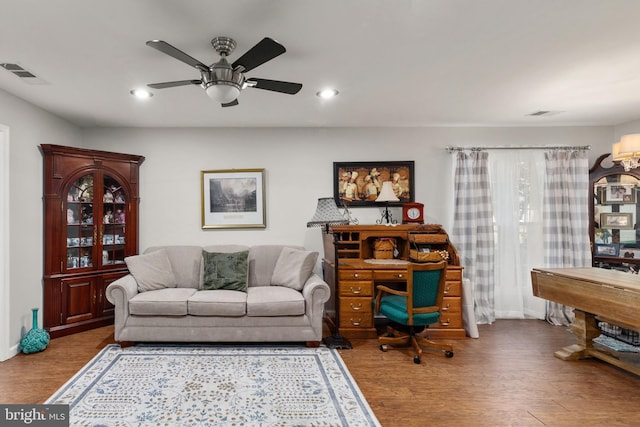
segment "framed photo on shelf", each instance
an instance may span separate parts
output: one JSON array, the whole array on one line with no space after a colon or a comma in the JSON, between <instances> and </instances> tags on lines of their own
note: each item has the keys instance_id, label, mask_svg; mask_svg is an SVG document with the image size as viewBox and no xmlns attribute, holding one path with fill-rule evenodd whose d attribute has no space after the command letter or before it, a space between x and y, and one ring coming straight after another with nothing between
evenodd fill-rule
<instances>
[{"instance_id":1,"label":"framed photo on shelf","mask_svg":"<svg viewBox=\"0 0 640 427\"><path fill-rule=\"evenodd\" d=\"M334 199L338 206L345 205L352 207L380 207L380 203L376 204L375 200L379 195L383 182L390 181L394 192L398 198L399 202L389 202L389 206L401 206L405 203L414 201L415 188L414 183L414 161L372 161L370 162L334 162L333 173Z\"/></svg>"},{"instance_id":2,"label":"framed photo on shelf","mask_svg":"<svg viewBox=\"0 0 640 427\"><path fill-rule=\"evenodd\" d=\"M201 171L201 185L202 229L229 228L266 228L264 169L229 169L227 170L215 170Z\"/></svg>"},{"instance_id":3,"label":"framed photo on shelf","mask_svg":"<svg viewBox=\"0 0 640 427\"><path fill-rule=\"evenodd\" d=\"M633 184L608 184L608 185L601 187L601 200L603 204L636 204L637 195L636 186Z\"/></svg>"},{"instance_id":4,"label":"framed photo on shelf","mask_svg":"<svg viewBox=\"0 0 640 427\"><path fill-rule=\"evenodd\" d=\"M595 256L600 256L619 257L619 244L595 244Z\"/></svg>"},{"instance_id":5,"label":"framed photo on shelf","mask_svg":"<svg viewBox=\"0 0 640 427\"><path fill-rule=\"evenodd\" d=\"M633 229L634 225L632 215L631 213L619 213L602 213L600 216L600 228L613 229Z\"/></svg>"}]
</instances>

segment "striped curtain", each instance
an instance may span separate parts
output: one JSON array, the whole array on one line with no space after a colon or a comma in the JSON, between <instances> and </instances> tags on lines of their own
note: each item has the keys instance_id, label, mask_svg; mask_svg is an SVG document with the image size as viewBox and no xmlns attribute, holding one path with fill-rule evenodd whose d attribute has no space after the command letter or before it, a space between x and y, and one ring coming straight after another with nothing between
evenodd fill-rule
<instances>
[{"instance_id":1,"label":"striped curtain","mask_svg":"<svg viewBox=\"0 0 640 427\"><path fill-rule=\"evenodd\" d=\"M491 323L495 320L494 301L494 240L492 203L490 189L490 180L488 172L488 151L458 151L456 158L454 182L454 221L451 238L459 253L461 264L464 268L464 275L471 281L474 298L474 312L477 323Z\"/></svg>"},{"instance_id":2,"label":"striped curtain","mask_svg":"<svg viewBox=\"0 0 640 427\"><path fill-rule=\"evenodd\" d=\"M587 153L583 150L551 150L545 152L546 176L543 210L544 249L545 253L544 261L547 268L588 267L592 264L589 237L589 217L588 213L589 193L589 171ZM553 302L548 301L546 309L546 320L550 323L557 325L568 325L573 319L573 309Z\"/></svg>"}]
</instances>

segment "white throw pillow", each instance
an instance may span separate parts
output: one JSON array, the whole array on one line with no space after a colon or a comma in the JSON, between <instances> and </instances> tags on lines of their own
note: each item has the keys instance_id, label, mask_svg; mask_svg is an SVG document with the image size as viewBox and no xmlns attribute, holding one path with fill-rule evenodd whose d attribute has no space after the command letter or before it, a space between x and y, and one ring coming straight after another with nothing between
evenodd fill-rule
<instances>
[{"instance_id":1,"label":"white throw pillow","mask_svg":"<svg viewBox=\"0 0 640 427\"><path fill-rule=\"evenodd\" d=\"M302 290L306 282L311 275L319 253L314 252L299 250L287 247L283 247L274 269L271 280L271 285L285 286L297 290Z\"/></svg>"},{"instance_id":2,"label":"white throw pillow","mask_svg":"<svg viewBox=\"0 0 640 427\"><path fill-rule=\"evenodd\" d=\"M176 278L172 270L170 262L166 251L163 249L140 255L126 257L125 262L130 272L135 279L138 285L138 291L142 292L167 288L173 288L177 286Z\"/></svg>"}]
</instances>

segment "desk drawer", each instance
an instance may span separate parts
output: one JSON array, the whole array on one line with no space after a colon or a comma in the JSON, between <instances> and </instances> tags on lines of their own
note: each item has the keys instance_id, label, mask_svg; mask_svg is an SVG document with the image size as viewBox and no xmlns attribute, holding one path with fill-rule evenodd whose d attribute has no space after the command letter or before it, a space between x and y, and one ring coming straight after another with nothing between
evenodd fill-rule
<instances>
[{"instance_id":1,"label":"desk drawer","mask_svg":"<svg viewBox=\"0 0 640 427\"><path fill-rule=\"evenodd\" d=\"M342 298L340 301L340 323L339 327L344 328L369 328L373 327L373 321L371 299L369 298Z\"/></svg>"},{"instance_id":2,"label":"desk drawer","mask_svg":"<svg viewBox=\"0 0 640 427\"><path fill-rule=\"evenodd\" d=\"M342 297L355 297L359 296L368 297L373 297L373 283L370 281L341 281L339 284L339 295Z\"/></svg>"},{"instance_id":3,"label":"desk drawer","mask_svg":"<svg viewBox=\"0 0 640 427\"><path fill-rule=\"evenodd\" d=\"M445 284L444 296L447 297L460 297L461 295L461 282L457 281L451 281L447 280Z\"/></svg>"},{"instance_id":4,"label":"desk drawer","mask_svg":"<svg viewBox=\"0 0 640 427\"><path fill-rule=\"evenodd\" d=\"M406 281L407 277L407 270L374 270L374 281Z\"/></svg>"},{"instance_id":5,"label":"desk drawer","mask_svg":"<svg viewBox=\"0 0 640 427\"><path fill-rule=\"evenodd\" d=\"M443 306L440 312L440 322L430 326L434 328L453 329L463 328L462 327L461 298L444 298L443 302Z\"/></svg>"},{"instance_id":6,"label":"desk drawer","mask_svg":"<svg viewBox=\"0 0 640 427\"><path fill-rule=\"evenodd\" d=\"M370 280L373 278L373 274L371 270L349 270L339 269L339 281L350 280Z\"/></svg>"},{"instance_id":7,"label":"desk drawer","mask_svg":"<svg viewBox=\"0 0 640 427\"><path fill-rule=\"evenodd\" d=\"M462 279L462 268L457 266L448 266L446 270L446 274L445 276L447 281L455 281L453 280L461 281Z\"/></svg>"}]
</instances>

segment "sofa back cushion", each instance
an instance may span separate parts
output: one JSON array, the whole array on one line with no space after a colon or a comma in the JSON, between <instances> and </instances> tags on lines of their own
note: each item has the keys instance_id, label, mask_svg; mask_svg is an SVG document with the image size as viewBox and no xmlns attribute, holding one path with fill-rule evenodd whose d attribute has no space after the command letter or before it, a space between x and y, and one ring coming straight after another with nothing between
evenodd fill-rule
<instances>
[{"instance_id":1,"label":"sofa back cushion","mask_svg":"<svg viewBox=\"0 0 640 427\"><path fill-rule=\"evenodd\" d=\"M198 289L201 282L201 271L202 247L198 246L169 245L163 246L150 247L144 252L145 254L161 250L163 250L167 253L178 288L191 288Z\"/></svg>"},{"instance_id":2,"label":"sofa back cushion","mask_svg":"<svg viewBox=\"0 0 640 427\"><path fill-rule=\"evenodd\" d=\"M288 247L300 250L304 250L304 248L299 246L279 245L255 245L250 248L249 253L249 277L248 286L270 286L273 273L277 262L281 252L284 247Z\"/></svg>"}]
</instances>

